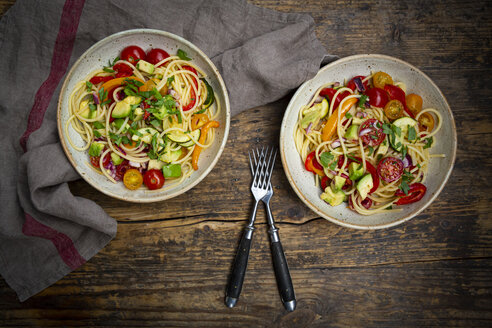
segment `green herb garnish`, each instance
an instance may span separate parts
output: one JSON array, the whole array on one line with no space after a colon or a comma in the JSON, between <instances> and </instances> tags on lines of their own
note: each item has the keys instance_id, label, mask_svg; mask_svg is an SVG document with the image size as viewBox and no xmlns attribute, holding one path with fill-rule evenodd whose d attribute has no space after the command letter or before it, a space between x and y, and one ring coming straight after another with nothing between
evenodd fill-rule
<instances>
[{"instance_id":1,"label":"green herb garnish","mask_svg":"<svg viewBox=\"0 0 492 328\"><path fill-rule=\"evenodd\" d=\"M180 59L189 61L190 60L192 59L190 58L189 58L187 54L184 50L180 49L178 49L177 54Z\"/></svg>"}]
</instances>

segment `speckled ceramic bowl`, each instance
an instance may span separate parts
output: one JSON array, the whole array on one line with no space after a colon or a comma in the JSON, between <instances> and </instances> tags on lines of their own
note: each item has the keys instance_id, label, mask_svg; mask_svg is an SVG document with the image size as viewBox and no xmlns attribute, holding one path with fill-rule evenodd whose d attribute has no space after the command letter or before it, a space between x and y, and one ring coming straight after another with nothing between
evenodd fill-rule
<instances>
[{"instance_id":1,"label":"speckled ceramic bowl","mask_svg":"<svg viewBox=\"0 0 492 328\"><path fill-rule=\"evenodd\" d=\"M197 185L211 171L218 160L226 144L230 123L230 108L227 90L218 70L206 55L192 43L176 35L163 31L147 29L136 29L116 33L98 42L86 51L75 63L67 75L61 90L58 106L58 128L61 141L65 153L76 170L87 182L100 191L112 197L131 202L155 202L178 196ZM136 191L129 190L121 183L114 184L105 177L97 173L87 165L88 159L88 153L74 150L67 139L64 128L69 117L68 110L68 102L70 94L77 82L83 79L92 71L100 67L120 54L121 50L129 45L137 45L146 50L153 48L161 48L174 55L178 49L183 49L206 74L210 84L214 89L216 101L220 103L221 112L217 119L220 123L220 127L216 131L216 139L212 146L202 152L199 162L199 169L181 184L165 191L152 191L142 188ZM75 144L82 146L83 142L80 136L70 127L67 131Z\"/></svg>"},{"instance_id":2,"label":"speckled ceramic bowl","mask_svg":"<svg viewBox=\"0 0 492 328\"><path fill-rule=\"evenodd\" d=\"M282 122L280 138L281 159L287 177L292 187L302 201L316 213L334 223L347 227L359 229L377 229L391 227L406 221L422 212L440 193L449 177L455 160L457 141L455 123L449 106L443 94L428 76L413 66L401 60L386 55L357 55L343 58L332 63L321 69L315 77L302 85L297 91L288 105ZM432 107L437 109L443 117L443 123L441 129L436 135L431 153L440 153L445 154L446 158L434 158L430 166L426 182L427 192L423 198L418 202L402 207L403 211L396 213L384 213L371 216L364 216L348 209L345 203L334 208L320 199L321 189L314 186L313 174L305 170L304 165L296 149L293 138L294 129L300 107L308 102L319 87L327 82L336 81L342 82L358 75L368 75L372 71L384 71L391 75L395 80L404 82L407 87L407 93L416 93L422 96L425 108Z\"/></svg>"}]
</instances>

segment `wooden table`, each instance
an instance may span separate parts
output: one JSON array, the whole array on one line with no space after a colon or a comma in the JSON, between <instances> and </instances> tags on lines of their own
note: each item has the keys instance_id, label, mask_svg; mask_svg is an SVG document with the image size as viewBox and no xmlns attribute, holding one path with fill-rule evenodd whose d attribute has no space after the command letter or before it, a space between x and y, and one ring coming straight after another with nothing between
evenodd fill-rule
<instances>
[{"instance_id":1,"label":"wooden table","mask_svg":"<svg viewBox=\"0 0 492 328\"><path fill-rule=\"evenodd\" d=\"M492 98L490 77L492 73L492 7L489 1L341 1L312 0L301 5L295 0L254 0L255 5L287 12L310 13L317 23L316 34L329 52L343 56L361 53L382 53L400 58L420 68L432 78L445 94L452 108L458 131L458 156L451 178L435 202L420 215L400 226L378 231L360 231L343 228L318 217L299 200L291 188L278 161L273 178L275 193L272 202L297 293L298 309L288 314L280 302L272 266L264 210L260 210L246 278L239 304L233 309L226 308L223 302L226 283L238 241L252 205L248 187L250 179L244 155L253 144L278 143L280 122L289 97L268 106L248 110L233 118L229 140L219 163L204 181L180 198L149 205L132 204L112 199L98 192L81 180L70 185L74 193L94 200L119 221L117 237L89 262L54 285L23 303L19 303L13 291L0 278L0 326L176 326L343 327L492 326L492 218L490 213L492 160ZM0 10L3 14L14 1L0 0Z\"/></svg>"}]
</instances>

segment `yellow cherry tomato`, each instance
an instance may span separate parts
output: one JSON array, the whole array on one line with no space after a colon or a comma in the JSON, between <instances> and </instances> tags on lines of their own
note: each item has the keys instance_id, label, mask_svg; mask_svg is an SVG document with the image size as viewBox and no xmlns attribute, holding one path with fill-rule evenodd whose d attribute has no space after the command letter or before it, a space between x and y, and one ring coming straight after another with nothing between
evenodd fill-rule
<instances>
[{"instance_id":1,"label":"yellow cherry tomato","mask_svg":"<svg viewBox=\"0 0 492 328\"><path fill-rule=\"evenodd\" d=\"M433 130L435 123L434 117L429 113L427 112L422 114L421 114L418 119L421 129L431 132Z\"/></svg>"},{"instance_id":2,"label":"yellow cherry tomato","mask_svg":"<svg viewBox=\"0 0 492 328\"><path fill-rule=\"evenodd\" d=\"M392 121L397 119L403 116L404 107L402 103L398 100L391 100L386 104L384 108L384 112L388 119Z\"/></svg>"},{"instance_id":3,"label":"yellow cherry tomato","mask_svg":"<svg viewBox=\"0 0 492 328\"><path fill-rule=\"evenodd\" d=\"M141 173L138 170L134 169L128 169L125 173L123 177L123 180L124 184L128 189L133 190L139 189L143 182L143 177Z\"/></svg>"},{"instance_id":4,"label":"yellow cherry tomato","mask_svg":"<svg viewBox=\"0 0 492 328\"><path fill-rule=\"evenodd\" d=\"M417 115L422 109L423 101L421 97L419 95L415 94L408 94L406 97L406 102L407 108L413 113L411 114Z\"/></svg>"},{"instance_id":5,"label":"yellow cherry tomato","mask_svg":"<svg viewBox=\"0 0 492 328\"><path fill-rule=\"evenodd\" d=\"M373 79L373 83L374 87L375 87L383 89L386 84L390 84L391 85L393 84L393 80L391 76L388 74L384 72L380 71L380 72L375 73L372 79Z\"/></svg>"}]
</instances>

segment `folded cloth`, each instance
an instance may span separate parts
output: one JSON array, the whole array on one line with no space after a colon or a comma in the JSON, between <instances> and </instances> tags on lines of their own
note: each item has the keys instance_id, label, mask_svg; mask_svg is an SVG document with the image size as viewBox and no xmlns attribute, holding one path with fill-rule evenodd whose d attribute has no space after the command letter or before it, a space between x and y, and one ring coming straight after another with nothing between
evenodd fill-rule
<instances>
[{"instance_id":1,"label":"folded cloth","mask_svg":"<svg viewBox=\"0 0 492 328\"><path fill-rule=\"evenodd\" d=\"M224 78L230 96L232 114L279 99L316 73L325 57L325 50L315 36L313 19L309 15L282 13L257 7L240 0L226 1L213 0L163 1L159 0L129 1L100 1L96 0L76 1L36 1L18 0L0 21L0 46L2 53L0 64L0 108L3 118L0 122L0 151L2 155L0 186L0 273L23 301L54 283L89 259L108 243L116 235L116 221L110 217L94 202L72 195L66 183L80 178L65 156L60 145L56 125L56 106L60 88L67 70L81 54L96 42L109 35L124 30L138 28L149 28L169 31L190 40L212 58Z\"/></svg>"}]
</instances>

